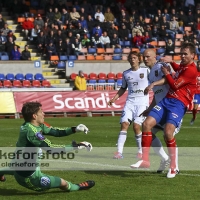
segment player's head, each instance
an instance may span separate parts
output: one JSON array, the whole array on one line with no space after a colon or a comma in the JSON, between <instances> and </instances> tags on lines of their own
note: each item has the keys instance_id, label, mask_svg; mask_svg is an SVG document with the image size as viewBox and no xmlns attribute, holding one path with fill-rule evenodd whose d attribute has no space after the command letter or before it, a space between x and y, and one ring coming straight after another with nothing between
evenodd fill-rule
<instances>
[{"instance_id":1,"label":"player's head","mask_svg":"<svg viewBox=\"0 0 200 200\"><path fill-rule=\"evenodd\" d=\"M27 122L32 122L34 119L37 123L38 124L42 124L44 121L44 114L42 110L41 109L42 105L38 102L28 102L24 103L21 111L24 119Z\"/></svg>"},{"instance_id":2,"label":"player's head","mask_svg":"<svg viewBox=\"0 0 200 200\"><path fill-rule=\"evenodd\" d=\"M194 44L190 42L185 43L185 41L181 46L181 63L185 65L187 65L193 62L195 56L196 50L196 48Z\"/></svg>"},{"instance_id":3,"label":"player's head","mask_svg":"<svg viewBox=\"0 0 200 200\"><path fill-rule=\"evenodd\" d=\"M139 67L139 65L141 61L141 54L140 53L135 51L131 51L128 56L128 60L129 62L132 67Z\"/></svg>"},{"instance_id":4,"label":"player's head","mask_svg":"<svg viewBox=\"0 0 200 200\"><path fill-rule=\"evenodd\" d=\"M197 69L200 73L200 60L198 60L197 63Z\"/></svg>"},{"instance_id":5,"label":"player's head","mask_svg":"<svg viewBox=\"0 0 200 200\"><path fill-rule=\"evenodd\" d=\"M143 54L143 60L146 66L152 68L156 62L156 52L152 49L146 49Z\"/></svg>"}]
</instances>

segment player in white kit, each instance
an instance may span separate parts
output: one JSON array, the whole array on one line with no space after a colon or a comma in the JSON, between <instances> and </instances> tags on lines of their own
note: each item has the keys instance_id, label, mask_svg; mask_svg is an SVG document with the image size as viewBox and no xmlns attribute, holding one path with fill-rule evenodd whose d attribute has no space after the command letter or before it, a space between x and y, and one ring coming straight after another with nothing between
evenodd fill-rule
<instances>
[{"instance_id":1,"label":"player in white kit","mask_svg":"<svg viewBox=\"0 0 200 200\"><path fill-rule=\"evenodd\" d=\"M123 72L122 85L117 93L107 104L111 106L117 99L123 95L128 87L128 94L124 108L121 117L120 121L121 125L121 129L119 133L117 145L117 151L113 158L118 159L123 158L123 149L127 136L127 131L132 121L133 123L133 130L135 134L135 137L138 149L137 156L140 159L142 156L141 138L142 134L141 130L141 126L146 117L142 116L138 116L146 110L149 105L149 96L144 94L144 90L148 85L148 79L149 69L145 67L140 67L141 57L140 53L133 51L128 56L128 60L131 66L131 68Z\"/></svg>"},{"instance_id":2,"label":"player in white kit","mask_svg":"<svg viewBox=\"0 0 200 200\"><path fill-rule=\"evenodd\" d=\"M163 66L167 66L165 67L170 68L166 63L156 61L156 55L155 51L151 49L146 49L143 55L145 65L149 67L150 68L149 79L150 85L145 89L145 93L148 93L152 88L154 93L154 97L151 104L148 108L148 109L143 112L142 115L146 117L152 108L160 102L166 95L169 89L169 85L168 84L164 84L164 80L163 78L164 76L161 70L162 65ZM155 135L158 131L162 130L163 132L164 128L164 124L157 124L152 130L153 135L152 144L151 144L155 152L161 157L161 161L159 169L156 171L159 173L163 172L170 162L169 157L165 152L162 145L160 141ZM163 83L163 85L158 86L154 86L153 82L157 82L155 81L159 81ZM175 134L179 132L181 126L181 122L179 126L180 127L177 127L174 133ZM178 165L178 156L176 162L177 169L179 172ZM134 168L138 166L135 164L130 166ZM178 148L176 148L177 150L178 152Z\"/></svg>"}]
</instances>

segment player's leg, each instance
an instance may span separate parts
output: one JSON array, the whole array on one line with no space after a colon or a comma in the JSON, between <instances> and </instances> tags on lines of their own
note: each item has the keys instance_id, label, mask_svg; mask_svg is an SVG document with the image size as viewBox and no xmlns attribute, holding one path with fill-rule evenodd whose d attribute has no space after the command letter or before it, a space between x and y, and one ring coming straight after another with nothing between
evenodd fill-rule
<instances>
[{"instance_id":1,"label":"player's leg","mask_svg":"<svg viewBox=\"0 0 200 200\"><path fill-rule=\"evenodd\" d=\"M192 114L193 116L190 122L191 125L193 125L195 120L196 120L197 110L198 112L198 106L200 103L200 94L196 94L194 97L193 103L193 107Z\"/></svg>"},{"instance_id":2,"label":"player's leg","mask_svg":"<svg viewBox=\"0 0 200 200\"><path fill-rule=\"evenodd\" d=\"M131 112L133 112L127 107L129 106L125 106L123 111L122 112L121 118L120 120L121 128L118 136L117 147L117 151L114 156L113 158L115 159L119 159L123 158L123 151L124 145L126 141L127 135L127 131L132 120L132 116Z\"/></svg>"},{"instance_id":3,"label":"player's leg","mask_svg":"<svg viewBox=\"0 0 200 200\"><path fill-rule=\"evenodd\" d=\"M6 175L14 175L14 171L10 168L8 167L4 167L6 168L1 168L0 171L0 182L5 182L6 180L5 174Z\"/></svg>"}]
</instances>

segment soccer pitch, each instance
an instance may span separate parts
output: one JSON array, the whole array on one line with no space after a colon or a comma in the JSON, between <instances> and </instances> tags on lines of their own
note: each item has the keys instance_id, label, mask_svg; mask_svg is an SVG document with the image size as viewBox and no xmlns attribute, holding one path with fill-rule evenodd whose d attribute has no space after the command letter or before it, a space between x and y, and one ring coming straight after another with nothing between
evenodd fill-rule
<instances>
[{"instance_id":1,"label":"soccer pitch","mask_svg":"<svg viewBox=\"0 0 200 200\"><path fill-rule=\"evenodd\" d=\"M64 192L58 189L53 189L45 192L39 193L29 190L18 185L13 177L8 175L6 176L7 182L0 182L0 200L19 200L40 199L45 200L49 199L60 200L70 199L79 200L119 200L123 199L150 200L180 200L195 200L200 198L200 158L199 154L200 134L199 135L200 125L198 117L193 126L190 125L191 114L186 114L184 118L181 130L176 137L177 143L181 150L179 166L181 173L172 179L167 179L166 174L159 174L155 173L155 169L159 166L159 158L151 152L152 166L151 170L131 170L129 166L136 162L136 152L134 135L131 127L129 128L128 135L124 150L124 159L120 160L116 160L112 159L113 155L116 150L116 144L120 127L119 121L119 117L100 117L52 118L46 118L45 121L56 127L68 127L75 126L82 123L89 127L90 131L87 135L82 133L78 133L65 137L58 138L54 137L48 137L54 144L70 144L73 139L78 142L85 141L91 142L93 146L93 152L86 152L86 151L75 153L75 159L59 160L52 159L46 160L53 165L52 170L45 171L45 173L63 178L74 183L78 183L87 180L94 180L96 183L95 187L87 191L68 192ZM24 121L21 119L0 119L0 129L1 133L0 147L14 147L18 137L20 126ZM182 150L192 149L196 147L194 152L183 152ZM156 135L163 141L161 132Z\"/></svg>"}]
</instances>

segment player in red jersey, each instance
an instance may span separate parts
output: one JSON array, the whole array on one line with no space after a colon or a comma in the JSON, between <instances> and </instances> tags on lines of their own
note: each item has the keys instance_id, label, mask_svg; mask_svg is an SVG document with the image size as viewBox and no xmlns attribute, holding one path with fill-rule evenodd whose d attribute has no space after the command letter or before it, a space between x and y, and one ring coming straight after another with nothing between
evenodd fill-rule
<instances>
[{"instance_id":1,"label":"player in red jersey","mask_svg":"<svg viewBox=\"0 0 200 200\"><path fill-rule=\"evenodd\" d=\"M198 76L197 79L197 88L196 93L194 97L193 104L193 111L192 109L193 118L191 120L190 124L193 125L193 124L196 119L197 112L198 106L200 103L200 59L197 63Z\"/></svg>"},{"instance_id":2,"label":"player in red jersey","mask_svg":"<svg viewBox=\"0 0 200 200\"><path fill-rule=\"evenodd\" d=\"M176 166L176 142L173 133L183 117L186 111L188 106L191 106L194 95L196 91L196 82L198 73L194 60L196 50L195 49L195 45L192 43L183 43L181 47L181 61L180 65L174 62L171 57L163 57L162 60L164 62L170 63L176 73L173 78L167 68L163 67L162 68L163 73L165 76L162 81L154 82L154 86L164 84L166 80L170 87L169 91L164 99L155 106L153 108L146 119L143 123L142 140L142 149L143 153L142 155L142 159L135 164L131 165L132 168L150 168L149 153L150 147L152 140L152 134L151 129L158 123L162 124L166 124L164 129L165 141L167 145L170 158L170 168L167 175L167 178L173 178L177 175Z\"/></svg>"}]
</instances>

